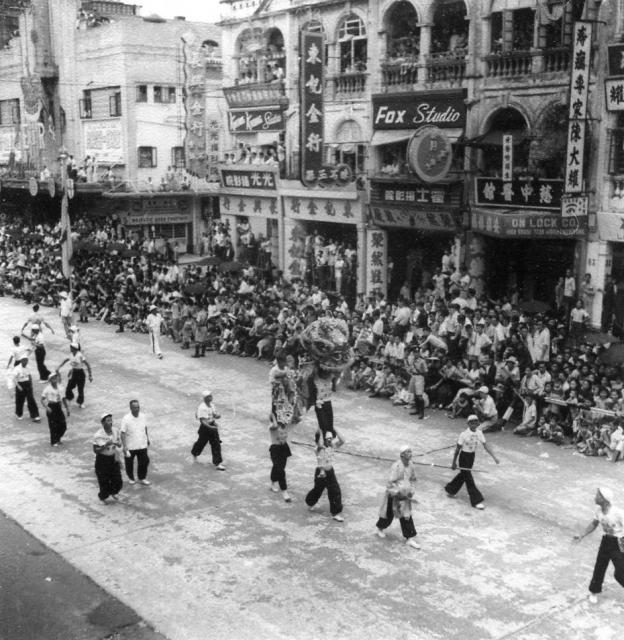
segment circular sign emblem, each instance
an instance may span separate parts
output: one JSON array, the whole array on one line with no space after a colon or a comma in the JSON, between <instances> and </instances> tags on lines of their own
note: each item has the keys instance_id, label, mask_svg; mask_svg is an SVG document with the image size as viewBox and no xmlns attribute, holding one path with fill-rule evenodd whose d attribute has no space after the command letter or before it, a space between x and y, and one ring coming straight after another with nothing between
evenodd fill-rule
<instances>
[{"instance_id":1,"label":"circular sign emblem","mask_svg":"<svg viewBox=\"0 0 624 640\"><path fill-rule=\"evenodd\" d=\"M54 179L55 178L50 177L47 182L48 191L51 198L55 198L54 197L56 193L56 185Z\"/></svg>"},{"instance_id":2,"label":"circular sign emblem","mask_svg":"<svg viewBox=\"0 0 624 640\"><path fill-rule=\"evenodd\" d=\"M70 178L66 178L66 191L69 198L72 199L74 196L74 180Z\"/></svg>"},{"instance_id":3,"label":"circular sign emblem","mask_svg":"<svg viewBox=\"0 0 624 640\"><path fill-rule=\"evenodd\" d=\"M38 184L36 178L32 177L31 177L28 182L29 188L29 192L32 197L36 196L38 192Z\"/></svg>"},{"instance_id":4,"label":"circular sign emblem","mask_svg":"<svg viewBox=\"0 0 624 640\"><path fill-rule=\"evenodd\" d=\"M407 155L407 160L410 167L422 181L431 183L439 181L446 177L450 169L452 161L452 149L450 141L443 131L433 126L425 126L416 131L408 144Z\"/></svg>"}]
</instances>

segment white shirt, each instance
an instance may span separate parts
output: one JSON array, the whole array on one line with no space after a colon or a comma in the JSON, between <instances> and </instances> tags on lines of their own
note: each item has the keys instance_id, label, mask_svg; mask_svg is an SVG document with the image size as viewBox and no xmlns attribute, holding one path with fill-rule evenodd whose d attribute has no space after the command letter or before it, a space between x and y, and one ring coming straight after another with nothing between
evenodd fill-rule
<instances>
[{"instance_id":1,"label":"white shirt","mask_svg":"<svg viewBox=\"0 0 624 640\"><path fill-rule=\"evenodd\" d=\"M67 297L62 299L60 303L60 313L61 317L68 317L71 315L73 303L71 298Z\"/></svg>"},{"instance_id":2,"label":"white shirt","mask_svg":"<svg viewBox=\"0 0 624 640\"><path fill-rule=\"evenodd\" d=\"M93 439L92 444L100 447L110 443L116 444L120 447L122 444L120 436L120 431L118 427L113 426L109 435L103 427L96 432ZM104 455L114 455L115 450L111 447L107 452L99 452Z\"/></svg>"},{"instance_id":3,"label":"white shirt","mask_svg":"<svg viewBox=\"0 0 624 640\"><path fill-rule=\"evenodd\" d=\"M486 441L483 432L478 428L474 431L467 427L460 435L457 442L463 452L474 453L476 450L478 443L485 444Z\"/></svg>"},{"instance_id":4,"label":"white shirt","mask_svg":"<svg viewBox=\"0 0 624 640\"><path fill-rule=\"evenodd\" d=\"M85 359L81 351L77 351L76 353L69 356L69 363L71 368L75 370L80 370L84 369L84 363Z\"/></svg>"},{"instance_id":5,"label":"white shirt","mask_svg":"<svg viewBox=\"0 0 624 640\"><path fill-rule=\"evenodd\" d=\"M198 420L204 419L208 422L214 422L215 419L216 409L215 405L211 402L209 406L203 400L198 406L196 412L196 416Z\"/></svg>"},{"instance_id":6,"label":"white shirt","mask_svg":"<svg viewBox=\"0 0 624 640\"><path fill-rule=\"evenodd\" d=\"M126 446L128 450L135 450L147 448L147 416L141 411L138 416L134 417L131 412L127 414L122 418L120 432L126 436Z\"/></svg>"},{"instance_id":7,"label":"white shirt","mask_svg":"<svg viewBox=\"0 0 624 640\"><path fill-rule=\"evenodd\" d=\"M611 506L606 514L602 512L602 508L598 508L595 515L595 520L597 520L602 527L605 534L618 537L624 537L624 513L615 507Z\"/></svg>"},{"instance_id":8,"label":"white shirt","mask_svg":"<svg viewBox=\"0 0 624 640\"><path fill-rule=\"evenodd\" d=\"M22 364L14 368L14 373L16 382L19 383L29 381L31 377L31 373L27 365L25 368Z\"/></svg>"},{"instance_id":9,"label":"white shirt","mask_svg":"<svg viewBox=\"0 0 624 640\"><path fill-rule=\"evenodd\" d=\"M152 313L150 312L147 317L145 321L146 325L147 325L149 330L153 332L159 332L160 328L163 321L162 316L158 313Z\"/></svg>"},{"instance_id":10,"label":"white shirt","mask_svg":"<svg viewBox=\"0 0 624 640\"><path fill-rule=\"evenodd\" d=\"M44 399L49 403L60 403L62 400L62 395L59 387L54 388L51 384L47 384L44 388L42 392L42 399Z\"/></svg>"}]
</instances>

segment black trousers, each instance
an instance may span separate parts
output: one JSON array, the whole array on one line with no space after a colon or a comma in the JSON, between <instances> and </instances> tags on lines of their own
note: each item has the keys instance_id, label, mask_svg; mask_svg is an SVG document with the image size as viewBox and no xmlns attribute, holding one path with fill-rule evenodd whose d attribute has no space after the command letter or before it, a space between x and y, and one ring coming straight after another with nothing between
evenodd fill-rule
<instances>
[{"instance_id":1,"label":"black trousers","mask_svg":"<svg viewBox=\"0 0 624 640\"><path fill-rule=\"evenodd\" d=\"M15 410L17 417L21 417L23 413L24 404L26 401L31 419L39 418L39 412L38 407L34 398L32 385L31 381L24 381L19 383L21 390L16 385L15 396L16 403Z\"/></svg>"},{"instance_id":2,"label":"black trousers","mask_svg":"<svg viewBox=\"0 0 624 640\"><path fill-rule=\"evenodd\" d=\"M45 346L41 345L35 346L35 357L39 375L41 381L47 381L50 372L45 364L46 351Z\"/></svg>"},{"instance_id":3,"label":"black trousers","mask_svg":"<svg viewBox=\"0 0 624 640\"><path fill-rule=\"evenodd\" d=\"M612 562L615 568L614 577L619 584L624 587L624 553L619 550L618 541L615 536L603 535L596 559L592 578L589 587L590 592L596 594L601 592L604 579L609 563Z\"/></svg>"},{"instance_id":4,"label":"black trousers","mask_svg":"<svg viewBox=\"0 0 624 640\"><path fill-rule=\"evenodd\" d=\"M199 456L207 444L210 443L212 455L212 461L214 465L218 465L223 461L221 451L221 441L219 435L218 428L214 427L207 427L201 424L198 430L198 439L194 444L191 451L193 456Z\"/></svg>"},{"instance_id":5,"label":"black trousers","mask_svg":"<svg viewBox=\"0 0 624 640\"><path fill-rule=\"evenodd\" d=\"M78 405L84 404L84 391L86 380L85 370L81 369L72 369L67 385L65 396L67 400L73 400L74 396L73 391L77 387L77 398L76 400Z\"/></svg>"},{"instance_id":6,"label":"black trousers","mask_svg":"<svg viewBox=\"0 0 624 640\"><path fill-rule=\"evenodd\" d=\"M315 411L319 428L324 436L327 431L331 431L335 437L335 432L333 422L333 410L331 401L325 401L320 408L315 405Z\"/></svg>"},{"instance_id":7,"label":"black trousers","mask_svg":"<svg viewBox=\"0 0 624 640\"><path fill-rule=\"evenodd\" d=\"M330 512L332 516L338 514L342 511L341 490L335 475L333 468L328 470L323 471L320 467L315 470L314 486L306 496L305 501L308 506L313 506L318 502L326 487L330 506Z\"/></svg>"},{"instance_id":8,"label":"black trousers","mask_svg":"<svg viewBox=\"0 0 624 640\"><path fill-rule=\"evenodd\" d=\"M149 464L149 458L147 448L134 450L129 450L129 456L126 456L124 461L127 475L130 480L134 480L134 459L137 458L137 471L138 479L142 480L146 478Z\"/></svg>"},{"instance_id":9,"label":"black trousers","mask_svg":"<svg viewBox=\"0 0 624 640\"><path fill-rule=\"evenodd\" d=\"M123 484L120 465L115 455L110 455L96 454L95 465L95 471L99 487L98 497L103 501L110 496L118 494L121 491Z\"/></svg>"},{"instance_id":10,"label":"black trousers","mask_svg":"<svg viewBox=\"0 0 624 640\"><path fill-rule=\"evenodd\" d=\"M471 471L467 470L460 470L458 474L445 487L446 492L451 495L456 495L465 482L472 507L483 502L483 496L476 486ZM475 456L474 452L470 453L461 451L458 460L459 466L465 469L471 469L474 463Z\"/></svg>"},{"instance_id":11,"label":"black trousers","mask_svg":"<svg viewBox=\"0 0 624 640\"><path fill-rule=\"evenodd\" d=\"M46 412L50 435L50 444L53 445L61 441L61 439L65 433L67 428L66 419L62 409L62 405L59 401L58 403L48 403L48 408L50 409L50 413Z\"/></svg>"},{"instance_id":12,"label":"black trousers","mask_svg":"<svg viewBox=\"0 0 624 640\"><path fill-rule=\"evenodd\" d=\"M382 530L388 528L394 519L393 502L392 498L389 497L387 503L387 507L385 516L379 518L376 525L378 529ZM416 531L412 516L408 518L399 518L402 533L404 538L408 539L417 535L417 531Z\"/></svg>"},{"instance_id":13,"label":"black trousers","mask_svg":"<svg viewBox=\"0 0 624 640\"><path fill-rule=\"evenodd\" d=\"M270 446L269 450L272 466L270 477L271 482L278 482L281 490L283 491L287 490L286 471L287 458L291 456L291 451L287 443L280 444L274 444Z\"/></svg>"}]
</instances>

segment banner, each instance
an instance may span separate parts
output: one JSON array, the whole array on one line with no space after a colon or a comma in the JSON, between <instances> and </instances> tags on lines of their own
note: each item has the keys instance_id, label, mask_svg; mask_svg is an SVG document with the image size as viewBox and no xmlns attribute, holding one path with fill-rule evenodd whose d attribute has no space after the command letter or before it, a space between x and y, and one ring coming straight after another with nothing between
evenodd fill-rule
<instances>
[{"instance_id":1,"label":"banner","mask_svg":"<svg viewBox=\"0 0 624 640\"><path fill-rule=\"evenodd\" d=\"M302 31L300 35L300 88L301 92L300 111L300 119L301 141L300 145L301 169L301 182L308 187L317 182L319 172L323 166L324 122L324 67L323 63L324 37L322 33Z\"/></svg>"},{"instance_id":2,"label":"banner","mask_svg":"<svg viewBox=\"0 0 624 640\"><path fill-rule=\"evenodd\" d=\"M564 184L561 179L542 179L534 178L530 180L513 180L507 183L500 178L488 177L480 177L475 179L475 200L476 204L483 206L560 210Z\"/></svg>"},{"instance_id":3,"label":"banner","mask_svg":"<svg viewBox=\"0 0 624 640\"><path fill-rule=\"evenodd\" d=\"M274 190L278 187L279 170L258 166L251 166L247 168L239 168L219 167L222 186L240 189L267 190Z\"/></svg>"},{"instance_id":4,"label":"banner","mask_svg":"<svg viewBox=\"0 0 624 640\"><path fill-rule=\"evenodd\" d=\"M60 240L62 259L62 272L64 277L68 279L71 277L72 273L71 259L73 254L73 243L71 235L71 226L68 211L68 202L67 195L64 193L61 203L61 236Z\"/></svg>"}]
</instances>

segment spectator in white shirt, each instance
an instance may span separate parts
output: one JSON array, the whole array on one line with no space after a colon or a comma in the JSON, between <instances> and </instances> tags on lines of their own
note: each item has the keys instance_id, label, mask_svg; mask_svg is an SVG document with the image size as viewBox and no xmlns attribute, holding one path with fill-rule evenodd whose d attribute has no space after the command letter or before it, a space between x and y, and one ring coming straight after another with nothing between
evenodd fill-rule
<instances>
[{"instance_id":1,"label":"spectator in white shirt","mask_svg":"<svg viewBox=\"0 0 624 640\"><path fill-rule=\"evenodd\" d=\"M130 412L123 417L121 423L121 437L125 459L125 467L128 478L129 484L136 484L134 473L134 459L137 458L137 468L138 482L144 485L152 484L146 479L149 463L148 448L150 444L147 423L147 418L146 414L141 412L139 401L135 399L129 402Z\"/></svg>"}]
</instances>

